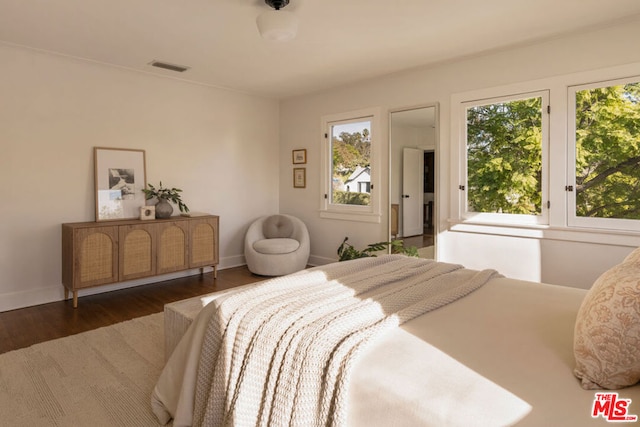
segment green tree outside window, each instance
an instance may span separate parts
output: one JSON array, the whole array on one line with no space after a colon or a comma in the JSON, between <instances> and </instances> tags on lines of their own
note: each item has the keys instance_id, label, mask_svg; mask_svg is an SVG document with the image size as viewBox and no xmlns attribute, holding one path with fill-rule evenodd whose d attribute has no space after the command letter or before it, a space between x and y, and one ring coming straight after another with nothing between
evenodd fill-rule
<instances>
[{"instance_id":1,"label":"green tree outside window","mask_svg":"<svg viewBox=\"0 0 640 427\"><path fill-rule=\"evenodd\" d=\"M467 160L468 210L474 212L540 215L542 207L542 115L542 98L537 97L528 99L474 106L467 109Z\"/></svg>"},{"instance_id":2,"label":"green tree outside window","mask_svg":"<svg viewBox=\"0 0 640 427\"><path fill-rule=\"evenodd\" d=\"M583 217L630 219L640 219L640 82L576 91L576 155L575 176L576 216Z\"/></svg>"}]
</instances>

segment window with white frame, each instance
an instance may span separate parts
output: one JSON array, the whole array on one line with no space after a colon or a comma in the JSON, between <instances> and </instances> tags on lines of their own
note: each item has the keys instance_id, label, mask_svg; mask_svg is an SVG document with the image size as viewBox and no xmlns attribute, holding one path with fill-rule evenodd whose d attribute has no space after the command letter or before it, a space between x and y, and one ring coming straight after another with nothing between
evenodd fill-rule
<instances>
[{"instance_id":1,"label":"window with white frame","mask_svg":"<svg viewBox=\"0 0 640 427\"><path fill-rule=\"evenodd\" d=\"M323 136L322 162L323 166L322 185L321 217L376 222L380 222L379 171L379 109L368 109L348 113L326 116L322 118Z\"/></svg>"},{"instance_id":2,"label":"window with white frame","mask_svg":"<svg viewBox=\"0 0 640 427\"><path fill-rule=\"evenodd\" d=\"M636 77L569 87L569 176L567 190L569 197L568 224L572 226L639 231L640 227L640 188L640 77Z\"/></svg>"},{"instance_id":3,"label":"window with white frame","mask_svg":"<svg viewBox=\"0 0 640 427\"><path fill-rule=\"evenodd\" d=\"M547 168L546 161L548 146L548 91L537 92L477 100L462 103L465 121L461 139L464 165L462 169L463 182L460 186L464 218L482 221L539 224L545 224L549 221L546 207L547 193Z\"/></svg>"}]
</instances>

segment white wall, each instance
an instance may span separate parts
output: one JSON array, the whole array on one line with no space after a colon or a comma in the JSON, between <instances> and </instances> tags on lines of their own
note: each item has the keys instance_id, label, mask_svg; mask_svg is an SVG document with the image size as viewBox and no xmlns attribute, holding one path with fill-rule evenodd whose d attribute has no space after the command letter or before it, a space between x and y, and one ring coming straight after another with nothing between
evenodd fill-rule
<instances>
[{"instance_id":1,"label":"white wall","mask_svg":"<svg viewBox=\"0 0 640 427\"><path fill-rule=\"evenodd\" d=\"M3 197L0 208L0 311L62 299L61 270L61 223L94 220L93 146L142 149L146 151L147 181L183 188L183 199L190 209L220 215L220 240L221 268L244 263L242 241L247 224L259 215L278 212L279 155L278 102L190 83L0 44L0 177ZM81 292L80 296L122 286L108 286Z\"/></svg>"},{"instance_id":2,"label":"white wall","mask_svg":"<svg viewBox=\"0 0 640 427\"><path fill-rule=\"evenodd\" d=\"M0 209L0 311L62 299L60 223L94 220L93 146L146 149L147 180L183 188L185 200L191 209L221 215L221 268L243 263L242 239L248 223L258 215L279 212L297 215L308 224L312 242L312 262L318 264L336 260L336 248L346 235L356 247L388 238L388 217L386 213L380 225L319 218L321 116L379 106L385 111L437 102L440 106L438 161L438 255L441 260L462 263L474 268L493 267L512 277L589 287L594 278L640 243L637 237L614 239L608 244L534 237L520 238L449 230L451 182L450 109L451 94L618 65L640 62L636 41L640 38L640 20L636 19L616 26L428 68L417 69L324 92L278 102L218 89L0 44L0 175L3 197ZM305 189L292 188L291 149L307 148L307 185ZM113 289L120 285L82 291L81 295ZM384 187L382 205L388 207L388 188ZM384 119L380 133L388 136L388 123ZM381 173L388 177L388 162L383 160ZM383 137L383 152L388 152L388 140Z\"/></svg>"},{"instance_id":3,"label":"white wall","mask_svg":"<svg viewBox=\"0 0 640 427\"><path fill-rule=\"evenodd\" d=\"M370 107L380 107L385 111L437 102L440 106L439 143L437 148L438 194L436 218L438 260L461 263L471 268L495 268L511 277L588 288L598 275L630 252L635 245L640 245L640 235L621 239L613 236L610 243L582 241L541 235L521 237L501 236L494 233L480 233L467 230L455 231L450 229L451 206L450 197L456 194L457 178L450 175L451 166L459 161L453 158L450 131L450 99L457 93L523 82L626 64L640 64L640 51L636 47L640 34L640 19L636 18L616 25L513 49L496 52L428 68L417 69L316 94L289 99L281 102L281 163L290 158L292 149L307 148L309 161L307 168L308 187L303 190L292 190L283 167L280 207L301 217L309 226L312 243L312 261L319 263L336 259L335 250L345 235L358 246L387 238L388 215L380 225L322 219L317 215L320 195L319 166L321 131L319 127L321 116ZM388 206L388 188L384 188L383 206ZM388 176L388 161L384 161L383 175ZM383 123L383 134L388 136L388 123ZM640 75L640 66L633 65L630 69L636 69ZM388 152L388 141L382 151Z\"/></svg>"}]
</instances>

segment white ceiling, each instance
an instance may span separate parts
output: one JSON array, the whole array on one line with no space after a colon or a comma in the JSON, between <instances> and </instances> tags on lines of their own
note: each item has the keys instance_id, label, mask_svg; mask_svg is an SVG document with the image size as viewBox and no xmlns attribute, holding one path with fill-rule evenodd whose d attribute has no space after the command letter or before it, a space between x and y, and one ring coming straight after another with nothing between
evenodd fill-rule
<instances>
[{"instance_id":1,"label":"white ceiling","mask_svg":"<svg viewBox=\"0 0 640 427\"><path fill-rule=\"evenodd\" d=\"M640 1L636 0L358 0L292 0L287 9L299 17L299 33L295 40L287 42L271 42L261 39L256 29L255 18L269 7L260 0L0 0L0 40L9 43L197 82L268 97L283 98L312 92L402 70L601 26L607 26L640 14ZM153 59L191 67L187 72L180 74L148 66Z\"/></svg>"}]
</instances>

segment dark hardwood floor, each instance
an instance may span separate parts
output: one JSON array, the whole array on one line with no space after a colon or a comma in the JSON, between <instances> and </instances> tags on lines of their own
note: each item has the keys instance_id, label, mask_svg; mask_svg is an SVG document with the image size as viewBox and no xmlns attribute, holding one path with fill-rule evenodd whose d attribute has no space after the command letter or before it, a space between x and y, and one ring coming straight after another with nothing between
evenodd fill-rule
<instances>
[{"instance_id":1,"label":"dark hardwood floor","mask_svg":"<svg viewBox=\"0 0 640 427\"><path fill-rule=\"evenodd\" d=\"M416 248L420 248L434 245L434 231L433 227L429 227L425 225L422 235L401 238L404 242L405 247L415 246Z\"/></svg>"},{"instance_id":2,"label":"dark hardwood floor","mask_svg":"<svg viewBox=\"0 0 640 427\"><path fill-rule=\"evenodd\" d=\"M263 280L267 278L251 274L245 266L218 271L218 276L215 280L212 273L208 273L93 295L85 296L80 295L77 309L73 309L71 300L56 302L0 313L0 353L30 346L37 343L86 331L162 311L165 304L192 297Z\"/></svg>"}]
</instances>

